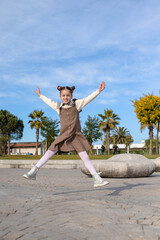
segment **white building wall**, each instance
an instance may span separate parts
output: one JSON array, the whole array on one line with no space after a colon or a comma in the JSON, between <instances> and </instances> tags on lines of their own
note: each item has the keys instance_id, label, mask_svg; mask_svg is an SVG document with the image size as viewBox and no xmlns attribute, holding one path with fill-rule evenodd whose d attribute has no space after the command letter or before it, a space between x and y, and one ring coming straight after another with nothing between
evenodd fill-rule
<instances>
[{"instance_id":1,"label":"white building wall","mask_svg":"<svg viewBox=\"0 0 160 240\"><path fill-rule=\"evenodd\" d=\"M145 145L145 141L143 140L142 139L141 143L131 143L129 147L130 149L135 148L143 148ZM117 144L118 148L121 149L125 149L126 147L126 145L124 144ZM102 145L93 145L93 149L96 150L96 149L100 150ZM113 149L114 144L110 144L110 149Z\"/></svg>"},{"instance_id":2,"label":"white building wall","mask_svg":"<svg viewBox=\"0 0 160 240\"><path fill-rule=\"evenodd\" d=\"M21 148L12 148L11 153L11 155L22 155L31 154L35 155L36 148L34 147L29 147L31 148L25 147L27 148L23 147L19 147ZM42 147L38 147L38 155L44 154L44 147L42 143Z\"/></svg>"}]
</instances>

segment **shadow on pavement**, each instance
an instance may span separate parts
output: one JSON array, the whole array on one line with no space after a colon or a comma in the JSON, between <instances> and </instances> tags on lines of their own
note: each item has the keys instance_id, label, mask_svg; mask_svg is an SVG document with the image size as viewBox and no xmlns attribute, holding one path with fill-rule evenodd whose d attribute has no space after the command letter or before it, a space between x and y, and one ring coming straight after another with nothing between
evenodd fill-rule
<instances>
[{"instance_id":1,"label":"shadow on pavement","mask_svg":"<svg viewBox=\"0 0 160 240\"><path fill-rule=\"evenodd\" d=\"M109 190L115 190L111 193L106 195L111 196L116 196L120 195L120 193L124 191L134 189L132 188L148 185L153 185L151 184L145 184L147 183L143 184L145 183L133 184L124 183L125 185L126 186L118 187L109 188Z\"/></svg>"},{"instance_id":2,"label":"shadow on pavement","mask_svg":"<svg viewBox=\"0 0 160 240\"><path fill-rule=\"evenodd\" d=\"M153 185L151 184L142 183L136 184L131 184L125 183L124 182L125 186L115 187L110 188L104 187L96 189L87 189L72 191L68 191L53 193L53 196L59 195L72 194L81 193L90 192L101 191L105 191L109 190L109 191L113 190L113 192L109 194L105 194L104 196L116 196L120 195L121 192L128 190L130 190L136 187L139 187L147 185Z\"/></svg>"}]
</instances>

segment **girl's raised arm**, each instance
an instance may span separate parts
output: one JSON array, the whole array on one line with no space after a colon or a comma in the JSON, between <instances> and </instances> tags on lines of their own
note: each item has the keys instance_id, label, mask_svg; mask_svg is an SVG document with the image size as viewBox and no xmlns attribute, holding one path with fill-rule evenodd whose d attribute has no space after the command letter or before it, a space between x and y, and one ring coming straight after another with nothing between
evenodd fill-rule
<instances>
[{"instance_id":1,"label":"girl's raised arm","mask_svg":"<svg viewBox=\"0 0 160 240\"><path fill-rule=\"evenodd\" d=\"M104 90L105 86L105 82L102 82L99 87L99 89L94 92L87 97L79 100L76 100L76 107L79 112L84 106L85 106L92 101Z\"/></svg>"},{"instance_id":2,"label":"girl's raised arm","mask_svg":"<svg viewBox=\"0 0 160 240\"><path fill-rule=\"evenodd\" d=\"M50 99L46 97L40 93L40 89L37 85L37 90L34 90L34 91L40 98L41 99L48 105L53 109L59 114L59 111L61 104L60 102L56 102L51 99Z\"/></svg>"}]
</instances>

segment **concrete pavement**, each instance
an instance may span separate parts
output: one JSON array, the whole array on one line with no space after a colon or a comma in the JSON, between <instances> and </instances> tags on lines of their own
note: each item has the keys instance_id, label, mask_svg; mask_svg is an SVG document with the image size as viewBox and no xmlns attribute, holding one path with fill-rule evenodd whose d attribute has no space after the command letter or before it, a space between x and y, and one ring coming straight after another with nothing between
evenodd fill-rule
<instances>
[{"instance_id":1,"label":"concrete pavement","mask_svg":"<svg viewBox=\"0 0 160 240\"><path fill-rule=\"evenodd\" d=\"M93 189L93 180L81 173L80 169L46 169L42 168L39 172L36 181L26 180L21 176L29 170L23 169L9 169L0 169L0 239L3 240L60 240L150 240L160 240L160 173L154 173L149 177L142 178L106 179L111 183L105 187Z\"/></svg>"}]
</instances>

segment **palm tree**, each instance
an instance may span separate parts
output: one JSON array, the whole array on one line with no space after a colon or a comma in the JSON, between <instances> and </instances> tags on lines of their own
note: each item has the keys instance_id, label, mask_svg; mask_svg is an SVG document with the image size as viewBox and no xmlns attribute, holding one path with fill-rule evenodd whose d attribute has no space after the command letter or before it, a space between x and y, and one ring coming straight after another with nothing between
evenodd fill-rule
<instances>
[{"instance_id":1,"label":"palm tree","mask_svg":"<svg viewBox=\"0 0 160 240\"><path fill-rule=\"evenodd\" d=\"M128 132L127 128L123 127L119 127L113 130L112 140L114 144L125 144L126 146L126 147L130 145L130 143L134 142L133 141L132 135L131 137L129 130Z\"/></svg>"},{"instance_id":2,"label":"palm tree","mask_svg":"<svg viewBox=\"0 0 160 240\"><path fill-rule=\"evenodd\" d=\"M40 110L41 111L35 110L31 113L30 113L28 117L29 117L33 120L29 120L28 123L30 123L30 125L31 129L35 128L36 130L36 150L35 155L38 155L38 148L39 136L39 132L40 128L43 128L45 124L45 121L46 117L42 115L44 115L44 112Z\"/></svg>"},{"instance_id":3,"label":"palm tree","mask_svg":"<svg viewBox=\"0 0 160 240\"><path fill-rule=\"evenodd\" d=\"M114 113L113 114L113 110L106 109L105 111L104 109L104 115L100 114L97 115L103 120L101 120L99 121L100 125L100 127L105 133L106 131L107 141L107 146L108 156L110 153L110 132L111 130L116 128L116 125L120 124L119 123L120 118Z\"/></svg>"}]
</instances>

